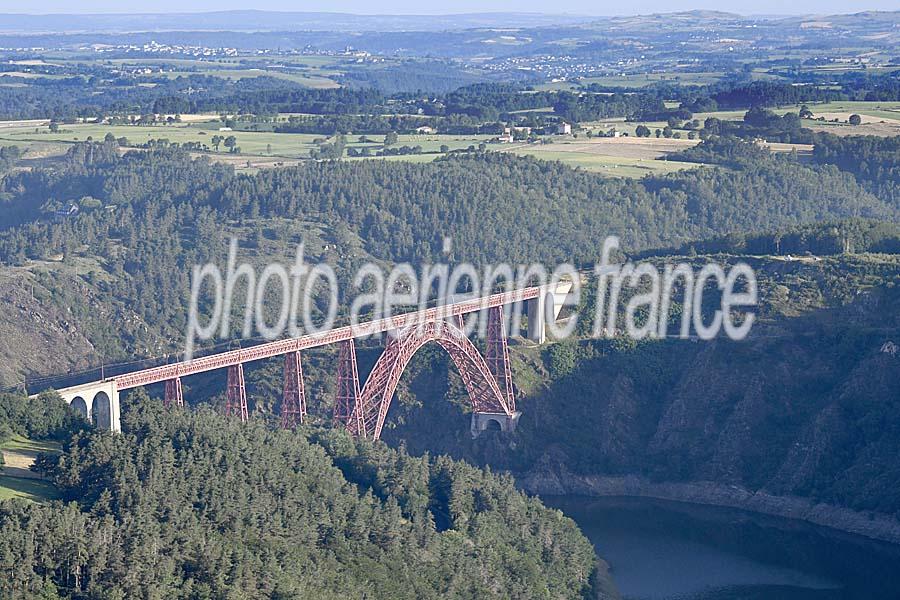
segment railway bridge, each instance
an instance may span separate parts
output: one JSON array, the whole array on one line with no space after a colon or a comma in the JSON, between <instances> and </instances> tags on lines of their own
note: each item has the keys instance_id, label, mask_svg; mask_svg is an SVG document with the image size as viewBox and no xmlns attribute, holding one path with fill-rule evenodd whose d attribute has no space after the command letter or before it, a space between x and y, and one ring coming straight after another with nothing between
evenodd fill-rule
<instances>
[{"instance_id":1,"label":"railway bridge","mask_svg":"<svg viewBox=\"0 0 900 600\"><path fill-rule=\"evenodd\" d=\"M446 304L435 307L305 335L117 375L102 380L57 390L63 399L99 427L120 432L119 392L146 385L165 383L165 406L184 406L181 378L219 369L227 369L226 413L247 421L249 417L243 367L246 363L281 356L284 362L281 422L283 427L292 428L303 422L307 415L301 354L306 349L338 343L337 388L333 414L334 425L345 428L356 436L373 439L380 437L393 396L402 374L414 354L427 343L434 342L446 350L460 374L472 405L471 431L474 437L487 428L514 431L520 414L516 407L507 343L509 314L527 312L527 337L538 343L545 342L547 319L556 319L572 286L570 281L552 285L534 286ZM382 353L362 386L358 373L354 339L392 332ZM465 320L470 314L487 310L486 351L483 356L465 332ZM517 311L503 309L516 304Z\"/></svg>"}]
</instances>

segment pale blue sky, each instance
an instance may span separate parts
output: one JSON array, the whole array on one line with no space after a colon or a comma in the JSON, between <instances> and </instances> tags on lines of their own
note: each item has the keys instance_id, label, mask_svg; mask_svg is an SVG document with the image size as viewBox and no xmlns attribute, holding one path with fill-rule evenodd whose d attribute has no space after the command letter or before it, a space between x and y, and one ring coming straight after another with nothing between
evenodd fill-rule
<instances>
[{"instance_id":1,"label":"pale blue sky","mask_svg":"<svg viewBox=\"0 0 900 600\"><path fill-rule=\"evenodd\" d=\"M633 0L626 2L577 0L455 0L447 3L416 0L272 0L128 0L36 0L25 3L0 1L0 12L37 14L48 13L136 13L195 12L251 8L266 10L342 12L362 14L441 14L471 12L543 12L597 15L640 14L697 9L723 10L743 14L767 14L844 13L868 10L899 10L898 0L866 0L851 2L832 0L755 0L751 2L744 0Z\"/></svg>"}]
</instances>

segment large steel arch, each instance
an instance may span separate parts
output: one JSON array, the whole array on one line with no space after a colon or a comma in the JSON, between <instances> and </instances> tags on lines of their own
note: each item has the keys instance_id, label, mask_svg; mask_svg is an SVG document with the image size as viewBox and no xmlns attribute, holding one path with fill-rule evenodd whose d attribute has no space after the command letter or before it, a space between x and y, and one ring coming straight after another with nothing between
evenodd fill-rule
<instances>
[{"instance_id":1,"label":"large steel arch","mask_svg":"<svg viewBox=\"0 0 900 600\"><path fill-rule=\"evenodd\" d=\"M360 394L353 411L353 417L348 420L347 427L354 435L375 439L379 438L395 391L404 370L416 352L428 342L435 341L445 349L458 369L476 413L497 413L512 417L515 409L511 407L482 355L461 329L447 321L439 320L412 326L399 333L388 345L374 366Z\"/></svg>"}]
</instances>

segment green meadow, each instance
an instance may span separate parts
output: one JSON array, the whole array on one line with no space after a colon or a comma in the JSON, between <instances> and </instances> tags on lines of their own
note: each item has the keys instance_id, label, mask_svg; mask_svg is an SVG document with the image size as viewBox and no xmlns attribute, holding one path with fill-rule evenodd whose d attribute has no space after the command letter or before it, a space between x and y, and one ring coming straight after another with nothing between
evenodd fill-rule
<instances>
[{"instance_id":1,"label":"green meadow","mask_svg":"<svg viewBox=\"0 0 900 600\"><path fill-rule=\"evenodd\" d=\"M0 445L0 451L3 455L5 464L0 470L0 500L19 498L36 502L45 502L58 497L58 492L53 484L40 478L28 469L39 453L58 453L60 449L58 443L30 440L20 436L15 436Z\"/></svg>"}]
</instances>

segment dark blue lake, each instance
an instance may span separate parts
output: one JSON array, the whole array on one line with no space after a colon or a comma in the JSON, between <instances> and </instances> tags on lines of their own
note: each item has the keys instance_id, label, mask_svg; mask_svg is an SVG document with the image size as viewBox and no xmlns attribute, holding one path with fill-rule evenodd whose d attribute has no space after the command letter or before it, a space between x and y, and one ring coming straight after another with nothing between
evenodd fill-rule
<instances>
[{"instance_id":1,"label":"dark blue lake","mask_svg":"<svg viewBox=\"0 0 900 600\"><path fill-rule=\"evenodd\" d=\"M545 503L560 509L576 521L602 557L608 562L617 587L626 600L900 600L900 546L878 542L801 522L759 515L738 510L637 498L600 498L544 497Z\"/></svg>"}]
</instances>

